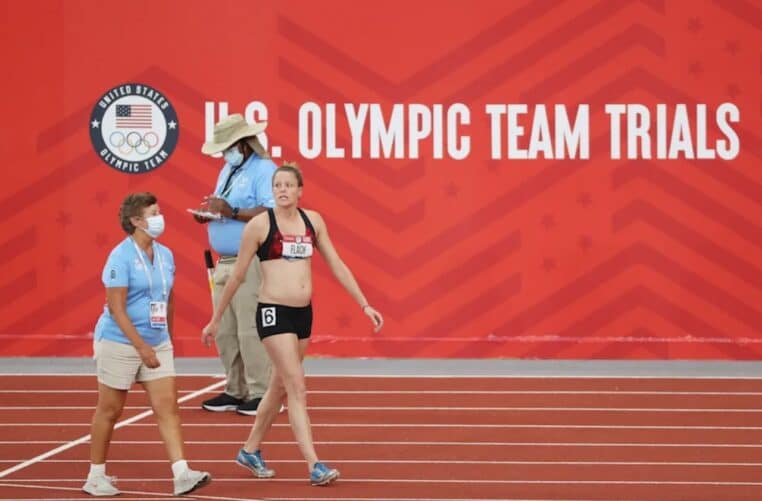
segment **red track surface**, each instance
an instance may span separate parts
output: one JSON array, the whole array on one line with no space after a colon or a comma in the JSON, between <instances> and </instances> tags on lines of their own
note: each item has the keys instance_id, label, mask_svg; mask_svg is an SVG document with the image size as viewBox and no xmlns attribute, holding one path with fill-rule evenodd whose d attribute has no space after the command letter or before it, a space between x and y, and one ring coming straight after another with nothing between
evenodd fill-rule
<instances>
[{"instance_id":1,"label":"red track surface","mask_svg":"<svg viewBox=\"0 0 762 501\"><path fill-rule=\"evenodd\" d=\"M198 408L203 394L181 403L186 450L191 466L212 472L213 483L194 494L200 499L347 500L547 499L552 500L762 500L762 380L567 378L466 378L312 377L308 380L310 415L320 458L341 470L342 479L325 489L308 486L306 470L283 413L263 446L264 455L279 476L274 480L258 480L234 463L235 454L248 433L252 418L226 413L209 413ZM96 397L94 376L2 376L0 386L0 499L93 499L79 491L88 470L88 445L85 441L13 471L20 464L87 435ZM115 430L109 460L108 473L118 476L122 500L167 498L171 490L169 466L152 415ZM209 376L178 377L181 398L221 380ZM145 411L148 403L141 389L135 388L130 394L122 421Z\"/></svg>"}]
</instances>

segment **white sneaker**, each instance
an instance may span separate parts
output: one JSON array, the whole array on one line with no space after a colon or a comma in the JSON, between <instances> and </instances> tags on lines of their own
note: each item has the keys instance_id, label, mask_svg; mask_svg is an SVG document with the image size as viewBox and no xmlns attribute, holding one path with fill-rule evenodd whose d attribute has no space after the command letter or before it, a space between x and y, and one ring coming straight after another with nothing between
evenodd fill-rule
<instances>
[{"instance_id":1,"label":"white sneaker","mask_svg":"<svg viewBox=\"0 0 762 501\"><path fill-rule=\"evenodd\" d=\"M209 473L201 471L196 471L189 468L174 479L174 495L178 496L189 493L200 487L204 486L211 481L211 477Z\"/></svg>"},{"instance_id":2,"label":"white sneaker","mask_svg":"<svg viewBox=\"0 0 762 501\"><path fill-rule=\"evenodd\" d=\"M82 488L83 491L93 496L115 496L120 494L120 492L114 485L116 482L116 477L103 475L88 475L88 477Z\"/></svg>"}]
</instances>

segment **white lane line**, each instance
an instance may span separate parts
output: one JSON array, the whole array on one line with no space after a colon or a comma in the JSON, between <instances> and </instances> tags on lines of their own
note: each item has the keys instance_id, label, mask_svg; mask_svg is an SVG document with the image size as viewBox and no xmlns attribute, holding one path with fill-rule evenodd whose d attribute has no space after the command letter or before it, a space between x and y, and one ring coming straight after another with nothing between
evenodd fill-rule
<instances>
[{"instance_id":1,"label":"white lane line","mask_svg":"<svg viewBox=\"0 0 762 501\"><path fill-rule=\"evenodd\" d=\"M360 378L375 379L461 379L465 380L476 379L488 380L493 379L525 379L546 380L550 379L569 380L579 379L628 380L650 380L669 381L674 380L683 381L690 380L753 381L762 380L762 376L746 375L657 375L636 374L628 375L594 374L573 374L558 372L560 373L542 373L528 374L524 373L500 374L455 374L451 373L435 374L364 374L360 373L344 374L306 374L307 379L313 378L318 379L356 379ZM95 376L93 372L73 373L39 373L4 373L0 369L0 374L4 379L15 377L41 377L48 378L52 376L75 377ZM225 379L225 374L205 373L182 373L177 377L208 377Z\"/></svg>"},{"instance_id":2,"label":"white lane line","mask_svg":"<svg viewBox=\"0 0 762 501\"><path fill-rule=\"evenodd\" d=\"M412 479L402 478L340 478L339 483L419 483L442 484L552 484L609 485L613 484L624 485L684 485L707 486L762 486L762 482L742 481L677 481L670 480L660 481L638 480L575 480L561 479L557 480L495 479L426 479L416 478ZM13 485L17 482L45 483L56 482L82 482L82 479L47 478L49 479L42 479L5 480L2 482ZM236 482L251 483L262 482L262 480L253 477L241 478L217 478L211 482ZM163 481L168 482L169 478L119 478L119 483ZM301 477L295 478L276 478L267 479L267 483L276 482L305 484L305 478Z\"/></svg>"},{"instance_id":3,"label":"white lane line","mask_svg":"<svg viewBox=\"0 0 762 501\"><path fill-rule=\"evenodd\" d=\"M204 499L212 501L530 501L525 498L449 498L413 498L391 497L376 498L366 497L353 497L349 498L332 496L328 497L267 497L266 500L250 498L238 498L200 495L196 492L184 497L188 499ZM24 498L23 501L92 501L93 496L83 497L51 498ZM125 497L124 493L128 491L122 491L122 495L118 497L119 501L162 501L173 496L161 497ZM81 489L62 487L52 487L51 490L78 491ZM14 484L13 487L45 488L40 486ZM570 499L565 501L592 501L587 499ZM130 494L142 494L137 491L129 491ZM0 484L0 487L8 487L12 485ZM157 493L144 493L150 495L161 495ZM611 501L603 499L599 501Z\"/></svg>"},{"instance_id":4,"label":"white lane line","mask_svg":"<svg viewBox=\"0 0 762 501\"><path fill-rule=\"evenodd\" d=\"M35 498L25 497L20 500L12 500L8 498L0 498L0 500L19 501L93 501L93 496L85 496L83 497L71 497L61 498L53 497ZM124 494L127 491L120 491L123 493L118 496L118 501L165 501L168 497L125 497ZM10 485L0 483L0 487L31 488L41 488L40 486ZM81 491L81 489L58 487L51 490L68 491ZM442 501L450 501L448 500L439 500ZM130 492L136 494L138 492ZM193 497L188 499L194 499Z\"/></svg>"},{"instance_id":5,"label":"white lane line","mask_svg":"<svg viewBox=\"0 0 762 501\"><path fill-rule=\"evenodd\" d=\"M97 375L93 372L82 372L78 373L74 372L60 372L62 373L50 372L20 373L19 372L7 373L3 373L0 370L0 375L2 375L4 379L16 377L23 378L37 377L44 378L49 378L50 376L63 377L94 377ZM180 378L199 377L221 379L225 378L225 374L203 373L183 373L181 374L176 374L176 377Z\"/></svg>"},{"instance_id":6,"label":"white lane line","mask_svg":"<svg viewBox=\"0 0 762 501\"><path fill-rule=\"evenodd\" d=\"M48 395L53 394L97 394L99 390L78 390L56 389L57 390L43 389L36 390L30 389L0 389L0 394L44 394ZM178 390L177 394L184 394L197 393L194 390Z\"/></svg>"},{"instance_id":7,"label":"white lane line","mask_svg":"<svg viewBox=\"0 0 762 501\"><path fill-rule=\"evenodd\" d=\"M85 496L81 497L71 497L61 498L53 497L35 498L25 497L20 499L0 498L0 500L19 501L93 501L93 496ZM125 497L124 494L129 492L129 494L140 494L140 491L123 491L123 489L117 499L120 501L164 501L173 496L169 495L165 497ZM32 488L43 489L43 486L25 485L21 485L17 484L13 485L5 484L0 483L0 487L25 488ZM66 491L82 491L77 488L54 487L49 490ZM193 496L187 499L195 499ZM153 495L153 492L148 495ZM448 501L450 500L441 500Z\"/></svg>"},{"instance_id":8,"label":"white lane line","mask_svg":"<svg viewBox=\"0 0 762 501\"><path fill-rule=\"evenodd\" d=\"M609 425L557 424L481 424L459 423L436 424L428 423L314 423L310 424L314 428L410 428L418 429L423 428L444 428L527 429L615 429L660 430L717 430L762 431L762 426L716 426L694 425ZM91 423L83 423L0 423L0 428L7 427L13 428L26 426L33 427L89 427ZM182 423L183 428L193 427L206 428L228 428L239 427L249 429L252 425L248 422L243 423ZM133 423L130 427L155 427L155 423ZM289 423L273 423L273 427L291 428Z\"/></svg>"},{"instance_id":9,"label":"white lane line","mask_svg":"<svg viewBox=\"0 0 762 501\"><path fill-rule=\"evenodd\" d=\"M684 447L723 448L762 448L762 443L743 444L739 443L726 444L706 443L654 443L650 442L634 443L578 442L473 442L419 441L314 441L314 445L328 445L397 446L475 446L479 447L492 446L530 446L535 447L540 446L563 447ZM111 445L152 445L163 444L163 441L151 440L111 440ZM185 445L241 445L241 440L229 441L206 440L202 441L184 441ZM30 444L43 445L60 443L60 441L38 441L21 440L17 441L0 441L1 445ZM266 445L296 445L297 441L266 441Z\"/></svg>"},{"instance_id":10,"label":"white lane line","mask_svg":"<svg viewBox=\"0 0 762 501\"><path fill-rule=\"evenodd\" d=\"M683 462L659 461L512 461L494 460L496 461L476 460L393 460L371 459L366 460L329 458L324 459L327 463L336 464L434 464L491 465L555 465L584 466L683 466L714 467L718 466L739 467L762 467L762 462ZM166 463L167 459L154 459L114 460L109 459L108 463L133 463L137 464L150 463ZM274 460L267 458L267 464L304 464L304 459L288 459ZM200 459L194 457L193 463L215 463L228 464L233 463L234 459ZM88 459L77 459L65 460L47 459L44 463L89 463ZM0 460L0 463L14 463L21 460L7 459L9 460Z\"/></svg>"},{"instance_id":11,"label":"white lane line","mask_svg":"<svg viewBox=\"0 0 762 501\"><path fill-rule=\"evenodd\" d=\"M90 433L74 440L65 443L51 450L41 454L10 468L0 471L0 478L3 478L10 474L25 468L54 455L74 447L81 444L87 443L90 439ZM214 389L224 385L226 381L222 380L212 384L193 393L180 398L177 402L183 402ZM119 422L115 425L114 429L122 428L130 424L153 414L153 411L149 409L141 413ZM61 443L59 441L51 443Z\"/></svg>"},{"instance_id":12,"label":"white lane line","mask_svg":"<svg viewBox=\"0 0 762 501\"><path fill-rule=\"evenodd\" d=\"M622 395L634 395L677 396L681 395L696 396L762 396L762 392L683 391L641 391L619 390L478 390L461 389L457 390L307 390L308 394L386 394L392 395L399 394L411 394L415 395L424 394L443 394L447 395L451 394L504 395Z\"/></svg>"},{"instance_id":13,"label":"white lane line","mask_svg":"<svg viewBox=\"0 0 762 501\"><path fill-rule=\"evenodd\" d=\"M525 412L545 411L564 412L679 412L704 413L762 413L762 408L756 409L730 408L643 408L635 407L631 408L613 407L479 407L459 407L401 406L308 406L308 410L323 411L441 411L449 412L458 411L469 411L482 412L486 411ZM74 410L92 410L93 406L0 406L0 411L22 410L27 411L32 410L36 411L47 410L55 411ZM123 410L135 410L144 409L146 406L125 406ZM198 410L198 406L180 406L180 410ZM193 397L189 396L183 397L184 402ZM220 386L224 383L214 383Z\"/></svg>"},{"instance_id":14,"label":"white lane line","mask_svg":"<svg viewBox=\"0 0 762 501\"><path fill-rule=\"evenodd\" d=\"M307 498L285 497L268 497L266 501L528 501L524 498L519 499L513 498L410 498L386 497L381 498L357 497L345 498L333 496L327 498L311 496ZM169 494L152 493L137 491L123 491L118 500L123 501L163 501L174 495ZM238 498L200 495L195 491L193 494L186 496L186 499L203 499L213 501L265 501L252 498ZM62 487L51 487L34 485L12 484L4 484L0 483L0 487L27 488L67 491L80 491L80 488ZM78 497L54 498L49 497L41 498L24 498L24 501L92 501L92 496ZM137 494L154 495L163 497L125 497L124 494ZM567 501L590 501L579 499L575 500L571 499Z\"/></svg>"},{"instance_id":15,"label":"white lane line","mask_svg":"<svg viewBox=\"0 0 762 501\"><path fill-rule=\"evenodd\" d=\"M659 390L649 391L609 390L484 390L453 389L449 390L308 390L306 394L334 394L401 395L409 394L416 395L424 394L435 395L441 394L446 395L458 394L473 395L568 395L625 395L684 396L762 396L762 392L714 391L663 391ZM0 394L69 394L97 394L97 390L48 390L0 389ZM195 393L191 390L180 390L179 394Z\"/></svg>"},{"instance_id":16,"label":"white lane line","mask_svg":"<svg viewBox=\"0 0 762 501\"><path fill-rule=\"evenodd\" d=\"M148 500L153 501L163 501L169 498L175 498L175 494L166 494L157 492L135 491L129 491L121 490L121 494L117 497L120 501L127 500L144 501ZM23 488L34 489L66 491L76 491L81 492L81 488L58 486L46 486L30 484L23 484L24 480L6 480L7 483L0 483L0 487ZM213 501L265 501L258 498L238 498L200 495L195 490L194 493L185 496L185 499L205 499ZM35 499L33 498L23 498L23 501L60 501L83 500L92 501L92 496L76 498L69 497L65 498L52 498L48 497ZM124 497L124 494L130 494L157 497L142 497L136 498ZM61 481L68 482L73 481L70 479L62 479ZM33 479L29 482L37 482L37 479ZM0 498L1 501L6 498Z\"/></svg>"},{"instance_id":17,"label":"white lane line","mask_svg":"<svg viewBox=\"0 0 762 501\"><path fill-rule=\"evenodd\" d=\"M585 407L467 407L436 407L414 406L399 406L395 407L381 406L308 406L308 410L355 411L444 411L448 412L455 411L475 411L479 412L488 411L522 412L547 411L562 411L575 412L580 411L603 412L671 412L730 413L757 413L762 412L762 408L758 409L728 408L639 408ZM195 410L197 407L180 407L186 410Z\"/></svg>"},{"instance_id":18,"label":"white lane line","mask_svg":"<svg viewBox=\"0 0 762 501\"><path fill-rule=\"evenodd\" d=\"M434 498L408 498L388 497L378 498L356 497L347 498L331 496L330 498L320 497L311 497L306 498L292 497L268 497L265 501L533 501L532 499L524 498L472 498L452 498L448 497ZM621 497L616 500L596 499L597 500L585 499L578 499L564 498L564 501L621 501Z\"/></svg>"}]
</instances>

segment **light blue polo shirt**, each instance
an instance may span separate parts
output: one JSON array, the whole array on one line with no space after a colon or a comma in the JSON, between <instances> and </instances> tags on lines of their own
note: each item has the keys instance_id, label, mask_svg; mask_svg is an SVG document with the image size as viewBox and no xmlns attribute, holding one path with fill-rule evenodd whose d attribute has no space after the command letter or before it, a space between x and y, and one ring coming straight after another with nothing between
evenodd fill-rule
<instances>
[{"instance_id":1,"label":"light blue polo shirt","mask_svg":"<svg viewBox=\"0 0 762 501\"><path fill-rule=\"evenodd\" d=\"M233 167L226 162L216 182L215 195L226 200L230 206L245 209L261 206L271 208L275 205L272 189L272 177L277 167L272 160L262 158L253 153L233 174L233 178L227 189L223 193L223 188ZM219 255L234 256L238 254L240 243L245 222L224 218L219 220L212 220L208 225L209 244Z\"/></svg>"},{"instance_id":2,"label":"light blue polo shirt","mask_svg":"<svg viewBox=\"0 0 762 501\"><path fill-rule=\"evenodd\" d=\"M171 339L167 327L156 328L150 327L150 301L167 301L174 282L175 266L172 252L166 247L154 241L154 259L152 263L147 254L141 249L142 263L135 244L131 237L127 237L111 251L103 270L102 281L106 288L127 287L126 310L129 318L147 344L156 346ZM96 325L94 335L96 340L104 339L125 344L132 344L110 315L107 304ZM148 267L152 281L152 289L145 269L143 263ZM163 295L162 269L166 286L167 296Z\"/></svg>"}]
</instances>

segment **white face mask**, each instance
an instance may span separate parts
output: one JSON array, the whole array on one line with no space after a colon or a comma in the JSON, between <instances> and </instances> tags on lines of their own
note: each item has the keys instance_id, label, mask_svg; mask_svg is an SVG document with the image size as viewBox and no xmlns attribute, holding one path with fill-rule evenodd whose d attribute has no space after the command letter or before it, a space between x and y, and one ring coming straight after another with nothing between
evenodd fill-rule
<instances>
[{"instance_id":1,"label":"white face mask","mask_svg":"<svg viewBox=\"0 0 762 501\"><path fill-rule=\"evenodd\" d=\"M239 151L238 147L234 147L227 150L223 153L224 160L234 167L240 166L243 162L245 156Z\"/></svg>"},{"instance_id":2,"label":"white face mask","mask_svg":"<svg viewBox=\"0 0 762 501\"><path fill-rule=\"evenodd\" d=\"M165 223L163 215L155 215L144 218L148 225L148 229L140 228L153 239L157 239L164 231L165 227Z\"/></svg>"}]
</instances>

